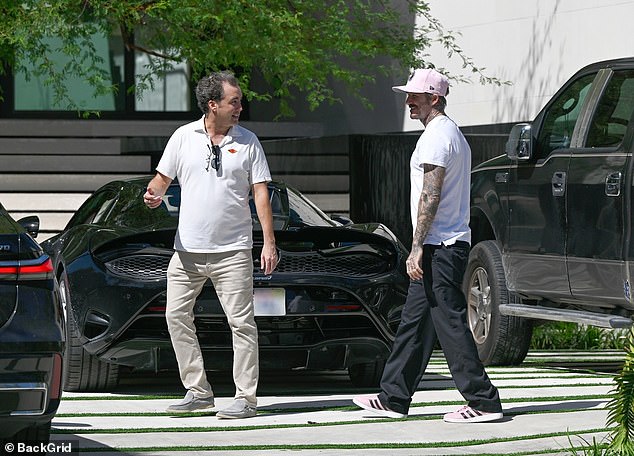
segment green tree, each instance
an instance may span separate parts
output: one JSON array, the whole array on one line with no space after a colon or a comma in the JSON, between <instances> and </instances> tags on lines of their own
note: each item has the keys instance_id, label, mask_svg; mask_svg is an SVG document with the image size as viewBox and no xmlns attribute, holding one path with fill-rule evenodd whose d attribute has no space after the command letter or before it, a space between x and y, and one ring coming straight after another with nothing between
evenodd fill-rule
<instances>
[{"instance_id":1,"label":"green tree","mask_svg":"<svg viewBox=\"0 0 634 456\"><path fill-rule=\"evenodd\" d=\"M255 73L267 82L267 90L245 90L247 98L263 100L279 99L282 115L292 114L287 102L296 94L302 94L312 110L321 104L338 101L332 89L332 81L343 81L352 93L364 100L360 90L378 74L397 72L401 76L410 68L429 64L425 59L425 51L434 41L442 44L450 55L461 60L466 74L474 73L482 83L499 83L498 79L489 77L465 55L451 32L446 30L432 15L426 2L413 0L109 0L3 0L0 6L0 53L1 71L21 72L42 78L53 89L56 105L68 109L82 109L69 96L65 81L76 77L88 83L98 95L118 90L104 70L104 63L94 46L94 36L121 35L127 48L146 53L150 57L146 76L137 80L132 90L139 96L152 84L152 78L164 74L177 62L189 62L193 81L209 71L231 69L240 77L243 87L248 88ZM67 55L62 67L52 56ZM421 18L419 26L414 26L414 17ZM452 75L456 79L466 79L460 75Z\"/></svg>"}]
</instances>

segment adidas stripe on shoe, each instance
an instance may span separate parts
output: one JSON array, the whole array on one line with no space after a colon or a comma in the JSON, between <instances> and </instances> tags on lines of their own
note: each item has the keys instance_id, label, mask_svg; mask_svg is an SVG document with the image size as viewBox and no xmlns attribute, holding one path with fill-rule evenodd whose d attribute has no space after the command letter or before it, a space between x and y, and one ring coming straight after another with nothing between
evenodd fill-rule
<instances>
[{"instance_id":1,"label":"adidas stripe on shoe","mask_svg":"<svg viewBox=\"0 0 634 456\"><path fill-rule=\"evenodd\" d=\"M486 422L498 420L503 417L503 413L499 412L485 412L479 411L468 406L465 406L456 411L445 414L443 418L445 422L456 423L471 423Z\"/></svg>"},{"instance_id":2,"label":"adidas stripe on shoe","mask_svg":"<svg viewBox=\"0 0 634 456\"><path fill-rule=\"evenodd\" d=\"M400 413L393 410L382 404L377 395L373 395L357 396L353 398L353 402L357 405L365 410L370 411L378 415L390 418L403 418L407 417L407 414Z\"/></svg>"}]
</instances>

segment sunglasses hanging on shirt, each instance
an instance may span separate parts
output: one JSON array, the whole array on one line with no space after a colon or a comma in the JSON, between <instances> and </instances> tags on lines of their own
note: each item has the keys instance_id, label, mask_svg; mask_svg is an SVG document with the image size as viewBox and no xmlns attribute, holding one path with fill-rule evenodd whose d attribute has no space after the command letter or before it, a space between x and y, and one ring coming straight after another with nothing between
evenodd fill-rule
<instances>
[{"instance_id":1,"label":"sunglasses hanging on shirt","mask_svg":"<svg viewBox=\"0 0 634 456\"><path fill-rule=\"evenodd\" d=\"M219 145L215 145L212 140L211 136L207 130L207 127L203 119L203 125L205 133L209 140L209 144L207 144L208 152L206 159L206 164L205 171L209 172L210 165L216 171L217 175L220 175L221 159L221 149Z\"/></svg>"},{"instance_id":2,"label":"sunglasses hanging on shirt","mask_svg":"<svg viewBox=\"0 0 634 456\"><path fill-rule=\"evenodd\" d=\"M211 145L207 143L208 153L206 160L206 165L205 169L208 173L210 166L218 172L220 170L221 160L221 150L219 146L212 143L210 138Z\"/></svg>"}]
</instances>

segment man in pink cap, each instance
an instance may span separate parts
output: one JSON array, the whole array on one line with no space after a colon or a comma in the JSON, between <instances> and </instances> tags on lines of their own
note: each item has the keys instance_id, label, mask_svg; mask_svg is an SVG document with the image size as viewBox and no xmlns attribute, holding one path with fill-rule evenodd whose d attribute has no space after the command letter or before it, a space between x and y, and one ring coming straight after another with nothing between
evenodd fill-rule
<instances>
[{"instance_id":1,"label":"man in pink cap","mask_svg":"<svg viewBox=\"0 0 634 456\"><path fill-rule=\"evenodd\" d=\"M410 284L399 327L381 381L379 394L353 397L354 403L366 410L391 418L407 417L412 398L427 366L437 339L440 343L456 386L468 403L457 411L445 414L444 421L468 423L499 420L503 417L499 394L486 373L467 322L467 305L462 289L462 281L467 264L471 240L469 224L470 215L469 202L471 159L471 149L457 126L445 113L446 97L449 92L449 80L435 69L416 69L405 85L393 87L393 91L407 94L406 103L410 111L410 118L420 120L425 127L410 160L411 197L410 204L414 233L411 251L406 263Z\"/></svg>"}]
</instances>

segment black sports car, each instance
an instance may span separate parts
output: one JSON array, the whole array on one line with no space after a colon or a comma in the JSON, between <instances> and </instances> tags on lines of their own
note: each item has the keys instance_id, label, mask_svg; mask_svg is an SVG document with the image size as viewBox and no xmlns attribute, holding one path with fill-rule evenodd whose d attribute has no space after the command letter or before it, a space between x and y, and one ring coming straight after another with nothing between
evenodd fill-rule
<instances>
[{"instance_id":1,"label":"black sports car","mask_svg":"<svg viewBox=\"0 0 634 456\"><path fill-rule=\"evenodd\" d=\"M343 224L330 218L300 193L281 183L271 183L269 187L280 262L273 274L264 276L260 269L261 229L254 215L254 296L259 338L261 368L348 369L352 381L359 385L375 385L379 380L400 315L409 282L403 265L408 253L392 233L380 223ZM68 320L68 347L66 352L64 388L69 391L110 390L117 384L121 366L143 371L155 371L177 369L164 315L166 304L166 269L172 253L180 199L180 186L171 185L160 207L151 211L141 201L150 178L137 179L111 182L98 190L78 209L62 233L44 242L43 246L53 259ZM232 363L231 332L212 285L209 280L195 307L195 323L208 370L230 370Z\"/></svg>"},{"instance_id":2,"label":"black sports car","mask_svg":"<svg viewBox=\"0 0 634 456\"><path fill-rule=\"evenodd\" d=\"M51 422L60 404L64 343L64 320L51 260L33 238L39 229L39 219L33 215L15 222L0 204L0 439L4 450L6 441L37 443L48 442Z\"/></svg>"}]
</instances>

